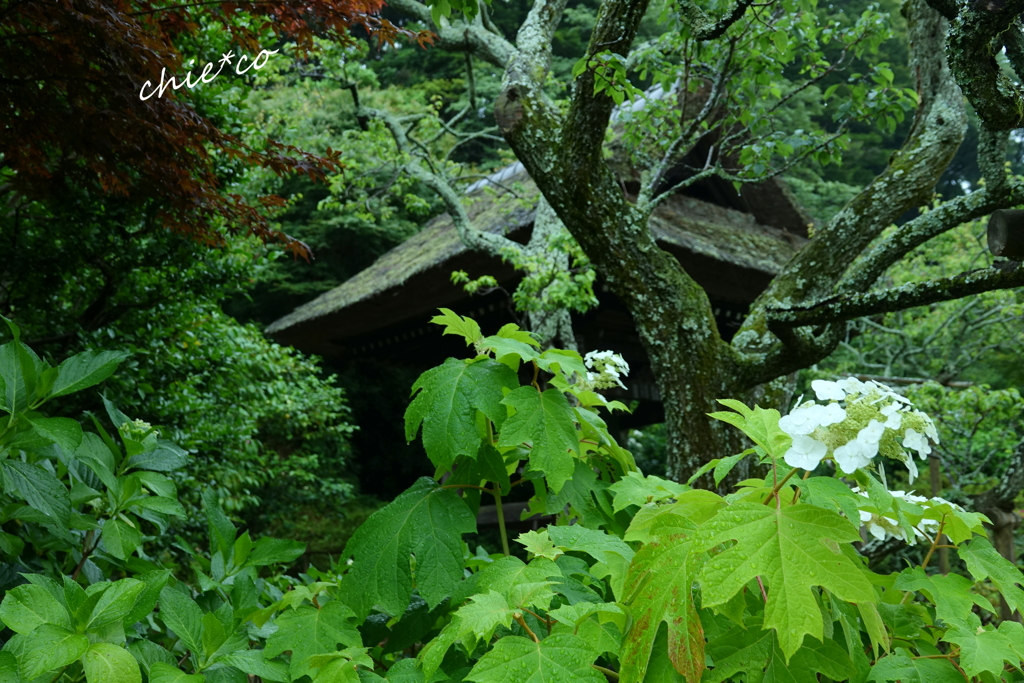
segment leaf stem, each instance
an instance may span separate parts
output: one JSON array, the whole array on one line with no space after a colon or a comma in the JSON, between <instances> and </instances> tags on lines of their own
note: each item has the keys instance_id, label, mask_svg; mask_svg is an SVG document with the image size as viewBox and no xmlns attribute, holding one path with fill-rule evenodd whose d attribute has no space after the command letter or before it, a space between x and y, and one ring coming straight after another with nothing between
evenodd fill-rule
<instances>
[{"instance_id":1,"label":"leaf stem","mask_svg":"<svg viewBox=\"0 0 1024 683\"><path fill-rule=\"evenodd\" d=\"M510 556L510 551L506 531L503 507L499 487L496 487L491 491L494 497L496 506L496 512L503 552L506 557Z\"/></svg>"},{"instance_id":2,"label":"leaf stem","mask_svg":"<svg viewBox=\"0 0 1024 683\"><path fill-rule=\"evenodd\" d=\"M762 504L767 504L774 496L778 496L780 490L797 471L799 468L793 468L781 481L777 481L772 490L764 500ZM773 461L773 476L775 472L774 459Z\"/></svg>"},{"instance_id":3,"label":"leaf stem","mask_svg":"<svg viewBox=\"0 0 1024 683\"><path fill-rule=\"evenodd\" d=\"M514 614L514 619L524 628L527 633L535 643L539 643L539 640L533 631L529 627L526 623L522 615L518 612Z\"/></svg>"},{"instance_id":4,"label":"leaf stem","mask_svg":"<svg viewBox=\"0 0 1024 683\"><path fill-rule=\"evenodd\" d=\"M541 391L540 387L538 383L538 377L540 368L536 361L532 361L534 368L533 376L531 384L537 389L538 393Z\"/></svg>"},{"instance_id":5,"label":"leaf stem","mask_svg":"<svg viewBox=\"0 0 1024 683\"><path fill-rule=\"evenodd\" d=\"M596 664L592 664L591 666L612 680L617 681L619 680L619 674L613 670L600 666Z\"/></svg>"},{"instance_id":6,"label":"leaf stem","mask_svg":"<svg viewBox=\"0 0 1024 683\"><path fill-rule=\"evenodd\" d=\"M71 576L72 580L76 580L81 572L87 559L96 546L94 542L91 547L90 547L94 534L94 530L88 530L85 536L83 544L82 557Z\"/></svg>"},{"instance_id":7,"label":"leaf stem","mask_svg":"<svg viewBox=\"0 0 1024 683\"><path fill-rule=\"evenodd\" d=\"M946 515L944 514L940 521L938 529L931 544L930 548L923 561L921 567L922 569L926 568L937 547L942 536L942 532L945 524Z\"/></svg>"}]
</instances>

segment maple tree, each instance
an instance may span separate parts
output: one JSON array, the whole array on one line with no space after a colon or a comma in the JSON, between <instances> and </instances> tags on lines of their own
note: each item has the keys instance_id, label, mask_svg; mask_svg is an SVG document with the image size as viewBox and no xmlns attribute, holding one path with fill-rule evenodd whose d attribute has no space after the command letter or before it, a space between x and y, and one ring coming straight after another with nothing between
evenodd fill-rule
<instances>
[{"instance_id":1,"label":"maple tree","mask_svg":"<svg viewBox=\"0 0 1024 683\"><path fill-rule=\"evenodd\" d=\"M319 156L267 139L258 147L223 129L195 106L195 93L177 88L144 100L138 95L144 82L160 83L163 73L185 76L180 44L214 28L229 36L229 47L255 55L266 40L295 42L302 51L312 48L314 35L347 42L356 26L385 42L409 33L380 18L381 0L275 0L252 2L179 3L150 0L19 0L0 7L0 62L5 66L0 82L0 196L8 206L18 197L44 199L63 196L73 187L91 188L102 196L125 197L155 214L161 224L209 243L220 243L219 229L248 232L268 241L283 241L294 253L309 255L306 246L270 228L259 206L222 189L221 177L231 161L268 168L279 174L297 172L316 178L340 169L340 157L330 150ZM281 205L281 199L266 195L259 203L268 206ZM430 39L426 33L411 36L422 41Z\"/></svg>"}]
</instances>

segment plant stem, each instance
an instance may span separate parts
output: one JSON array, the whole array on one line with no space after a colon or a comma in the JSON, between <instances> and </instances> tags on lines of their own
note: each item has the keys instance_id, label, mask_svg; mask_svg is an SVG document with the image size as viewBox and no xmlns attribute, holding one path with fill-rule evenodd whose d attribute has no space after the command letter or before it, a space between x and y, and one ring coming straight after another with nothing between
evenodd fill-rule
<instances>
[{"instance_id":1,"label":"plant stem","mask_svg":"<svg viewBox=\"0 0 1024 683\"><path fill-rule=\"evenodd\" d=\"M540 387L538 383L538 377L540 368L536 361L532 361L534 368L533 378L531 383L540 393Z\"/></svg>"},{"instance_id":2,"label":"plant stem","mask_svg":"<svg viewBox=\"0 0 1024 683\"><path fill-rule=\"evenodd\" d=\"M525 629L527 633L535 643L539 643L539 640L533 631L529 628L521 614L517 613L514 615L514 619Z\"/></svg>"},{"instance_id":3,"label":"plant stem","mask_svg":"<svg viewBox=\"0 0 1024 683\"><path fill-rule=\"evenodd\" d=\"M496 505L496 512L503 552L506 557L510 556L510 551L507 536L502 502L499 487L496 486L492 491Z\"/></svg>"},{"instance_id":4,"label":"plant stem","mask_svg":"<svg viewBox=\"0 0 1024 683\"><path fill-rule=\"evenodd\" d=\"M777 496L781 489L796 472L800 468L793 468L783 479L775 484L771 493L763 500L763 504L767 504L771 500L773 496ZM773 476L775 471L774 462L773 460Z\"/></svg>"},{"instance_id":5,"label":"plant stem","mask_svg":"<svg viewBox=\"0 0 1024 683\"><path fill-rule=\"evenodd\" d=\"M609 678L616 681L619 680L619 674L616 672L607 668L594 664L591 665L591 666Z\"/></svg>"},{"instance_id":6,"label":"plant stem","mask_svg":"<svg viewBox=\"0 0 1024 683\"><path fill-rule=\"evenodd\" d=\"M77 580L78 577L83 568L86 561L91 553L95 548L95 543L90 547L94 534L94 530L89 530L86 534L83 545L82 557L75 569L71 577L73 580Z\"/></svg>"},{"instance_id":7,"label":"plant stem","mask_svg":"<svg viewBox=\"0 0 1024 683\"><path fill-rule=\"evenodd\" d=\"M943 515L929 550L921 565L922 569L926 568L931 558L939 544L939 540L942 536L942 533L945 522L945 515Z\"/></svg>"}]
</instances>

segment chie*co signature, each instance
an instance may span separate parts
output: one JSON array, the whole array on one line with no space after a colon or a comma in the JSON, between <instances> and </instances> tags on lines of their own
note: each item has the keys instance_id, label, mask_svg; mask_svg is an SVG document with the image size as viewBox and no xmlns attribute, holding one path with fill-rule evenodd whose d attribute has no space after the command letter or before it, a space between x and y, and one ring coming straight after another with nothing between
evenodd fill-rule
<instances>
[{"instance_id":1,"label":"chie*co signature","mask_svg":"<svg viewBox=\"0 0 1024 683\"><path fill-rule=\"evenodd\" d=\"M210 74L214 66L214 62L207 63L195 82L191 80L193 76L192 71L188 71L181 82L176 81L173 75L167 76L166 68L162 69L159 87L154 87L151 81L146 81L140 89L140 100L146 101L155 94L161 98L169 86L175 90L185 86L191 89L202 83L210 83L218 76L227 64L231 63L234 58L233 52L227 52L219 59L220 67L216 73ZM267 64L271 55L277 54L278 50L262 50L245 70L241 68L247 58L243 55L239 55L238 62L234 67L235 74L242 75L252 69L259 70ZM152 91L148 94L144 94L147 87Z\"/></svg>"}]
</instances>

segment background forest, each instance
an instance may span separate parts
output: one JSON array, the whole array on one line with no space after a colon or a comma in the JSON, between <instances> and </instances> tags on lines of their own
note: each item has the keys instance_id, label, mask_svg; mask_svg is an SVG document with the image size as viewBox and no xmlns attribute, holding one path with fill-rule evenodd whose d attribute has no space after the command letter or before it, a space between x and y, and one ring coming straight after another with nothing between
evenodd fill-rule
<instances>
[{"instance_id":1,"label":"background forest","mask_svg":"<svg viewBox=\"0 0 1024 683\"><path fill-rule=\"evenodd\" d=\"M159 436L182 449L180 466L164 468L183 508L160 522L164 532L146 540L150 560L185 564L192 548L222 549L221 568L207 560L199 574L231 593L230 573L279 563L312 581L323 579L361 522L433 469L419 441L407 442L401 423L418 370L341 358L326 360L274 343L261 332L267 325L358 273L446 210L436 191L414 176L398 174L391 135L360 120L359 107L377 107L401 116L422 116L420 133L450 175L467 184L516 160L508 146L493 130L492 104L500 93L503 73L490 64L418 41L426 27L386 7L380 12L396 32L383 40L357 25L349 42L312 34L304 44L252 21L244 26L261 48L278 50L263 69L240 76L229 71L187 93L194 110L240 143L273 157L265 139L342 164L305 176L237 155L213 153L210 164L223 196L234 195L253 205L267 229L308 246L310 257L215 218L200 238L162 224L160 199L123 196L68 173L57 192L21 192L16 171L0 157L0 314L18 327L0 326L0 344L19 339L51 367L77 356L120 360L119 368L91 390L54 394L46 403L47 416L80 419L86 414L116 437L125 416L159 428ZM830 357L794 374L795 396L812 394L811 381L852 376L889 385L934 418L941 439L920 478L911 485L905 472L888 474L887 487L942 497L971 511L977 496L999 484L1024 438L1024 362L1024 290L1010 289L856 320ZM827 223L885 167L909 132L913 116L851 122L843 151L809 159L785 172L784 179L818 228ZM915 87L907 62L907 29L895 0L883 0L880 11L892 19L871 51L801 92L785 123L789 129L823 129L834 119L821 94L853 73L885 64L895 88ZM886 283L894 285L990 265L983 219L946 233L887 272ZM553 38L549 85L553 98L564 97L597 19L598 1L571 2ZM907 212L898 225L985 185L977 163L979 124L972 111L966 138L940 180L936 204ZM204 20L176 37L175 49L198 65L213 61L232 46L231 23ZM616 435L644 474L666 474L666 428L658 423ZM0 547L0 593L24 583L19 574L34 566L8 531L21 524L11 501L5 501ZM875 567L893 572L922 561L928 547L875 543L868 553ZM487 19L511 41L531 10L528 0L493 0ZM299 540L259 562L225 559L245 546L249 537ZM1024 137L1013 133L1005 159L1013 174L1024 174ZM638 41L664 33L660 5L651 7L638 32ZM480 557L498 551L497 533L480 533ZM846 19L874 9L864 0L842 3ZM92 564L86 552L70 565L76 578ZM958 561L944 547L938 554L945 571ZM120 437L148 443L142 427ZM282 582L267 590L280 597L290 586ZM1016 531L1018 554L1024 550L1023 526ZM149 681L165 680L145 669ZM634 79L641 90L653 82Z\"/></svg>"}]
</instances>

